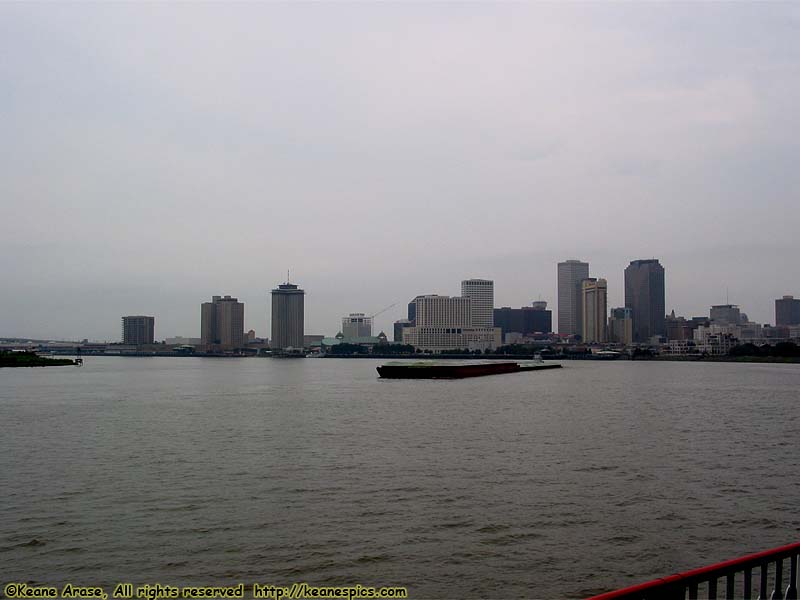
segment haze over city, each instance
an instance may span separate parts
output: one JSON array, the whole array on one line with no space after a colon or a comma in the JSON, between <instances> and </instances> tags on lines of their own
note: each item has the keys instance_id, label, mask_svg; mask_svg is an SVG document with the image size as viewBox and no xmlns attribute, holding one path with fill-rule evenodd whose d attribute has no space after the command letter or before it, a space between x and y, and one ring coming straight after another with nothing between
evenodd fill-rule
<instances>
[{"instance_id":1,"label":"haze over city","mask_svg":"<svg viewBox=\"0 0 800 600\"><path fill-rule=\"evenodd\" d=\"M245 303L245 328L268 336L269 291L287 276L306 290L306 333L334 334L343 315L356 311L371 314L398 303L376 319L375 331L389 331L414 296L429 293L458 295L460 280L476 276L495 280L495 306L521 306L540 298L556 306L556 262L573 258L589 262L592 276L608 279L608 306L623 305L623 270L632 259L657 257L666 270L666 310L689 316L707 314L710 305L731 301L761 324L774 322L774 299L800 292L800 269L797 264L800 67L800 6L789 4L600 5L504 4L198 4L60 5L0 3L0 68L5 93L0 96L0 249L3 290L0 335L57 339L118 339L121 314L156 315L156 337L200 334L200 303L217 294L232 294Z\"/></svg>"}]
</instances>

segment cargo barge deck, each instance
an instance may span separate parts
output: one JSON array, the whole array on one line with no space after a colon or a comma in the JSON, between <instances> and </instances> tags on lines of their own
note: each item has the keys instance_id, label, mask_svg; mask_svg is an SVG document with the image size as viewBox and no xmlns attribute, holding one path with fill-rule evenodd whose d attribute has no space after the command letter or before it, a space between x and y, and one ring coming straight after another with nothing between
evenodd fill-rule
<instances>
[{"instance_id":1,"label":"cargo barge deck","mask_svg":"<svg viewBox=\"0 0 800 600\"><path fill-rule=\"evenodd\" d=\"M457 379L482 376L561 368L561 364L527 363L490 361L480 363L470 362L451 364L425 362L405 363L390 363L376 367L380 378L403 379Z\"/></svg>"}]
</instances>

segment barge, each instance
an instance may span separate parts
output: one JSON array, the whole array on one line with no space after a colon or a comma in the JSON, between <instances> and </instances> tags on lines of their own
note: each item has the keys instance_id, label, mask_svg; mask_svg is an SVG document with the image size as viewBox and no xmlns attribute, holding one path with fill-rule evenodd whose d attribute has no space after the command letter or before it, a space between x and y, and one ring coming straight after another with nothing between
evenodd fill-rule
<instances>
[{"instance_id":1,"label":"barge","mask_svg":"<svg viewBox=\"0 0 800 600\"><path fill-rule=\"evenodd\" d=\"M401 363L390 363L376 367L380 378L405 379L457 379L482 376L561 368L561 364L527 363L500 361L476 362L471 361L455 363L429 362Z\"/></svg>"}]
</instances>

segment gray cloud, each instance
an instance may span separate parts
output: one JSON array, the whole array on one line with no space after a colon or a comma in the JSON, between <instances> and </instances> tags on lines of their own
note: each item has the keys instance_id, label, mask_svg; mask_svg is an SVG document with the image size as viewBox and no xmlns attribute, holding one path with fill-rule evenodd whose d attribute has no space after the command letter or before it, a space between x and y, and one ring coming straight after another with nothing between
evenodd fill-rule
<instances>
[{"instance_id":1,"label":"gray cloud","mask_svg":"<svg viewBox=\"0 0 800 600\"><path fill-rule=\"evenodd\" d=\"M667 269L667 306L687 315L702 314L710 303L724 301L722 285L752 318L771 323L774 297L800 291L797 262L798 104L800 97L800 11L792 4L288 4L156 4L54 5L0 4L0 275L4 284L0 335L116 339L120 314L154 313L158 336L197 334L200 302L213 294L235 294L246 302L246 325L266 334L268 290L284 278L287 266L308 293L308 332L335 333L340 315L400 303L377 320L386 329L410 297L422 292L457 293L462 277L479 276L495 278L498 304L522 304L540 296L555 303L555 262L572 256L590 261L592 274L608 278L610 303L622 304L622 271L630 259L657 256Z\"/></svg>"}]
</instances>

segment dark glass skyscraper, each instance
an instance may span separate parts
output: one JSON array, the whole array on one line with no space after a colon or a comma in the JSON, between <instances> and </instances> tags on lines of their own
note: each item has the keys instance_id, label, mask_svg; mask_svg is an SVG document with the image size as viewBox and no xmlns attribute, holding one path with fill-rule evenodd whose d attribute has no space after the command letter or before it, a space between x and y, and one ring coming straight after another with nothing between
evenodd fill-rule
<instances>
[{"instance_id":1,"label":"dark glass skyscraper","mask_svg":"<svg viewBox=\"0 0 800 600\"><path fill-rule=\"evenodd\" d=\"M304 348L304 290L295 285L287 282L272 290L271 331L272 336L270 341L272 350L282 350L287 348L300 349Z\"/></svg>"},{"instance_id":2,"label":"dark glass skyscraper","mask_svg":"<svg viewBox=\"0 0 800 600\"><path fill-rule=\"evenodd\" d=\"M643 343L649 341L651 337L658 335L662 336L666 333L665 320L665 284L664 269L657 259L633 260L625 270L625 306L632 309L633 333L633 341Z\"/></svg>"},{"instance_id":3,"label":"dark glass skyscraper","mask_svg":"<svg viewBox=\"0 0 800 600\"><path fill-rule=\"evenodd\" d=\"M776 326L787 326L800 324L800 299L795 299L792 295L787 295L775 300L775 322Z\"/></svg>"},{"instance_id":4,"label":"dark glass skyscraper","mask_svg":"<svg viewBox=\"0 0 800 600\"><path fill-rule=\"evenodd\" d=\"M511 308L507 307L493 309L493 318L494 326L501 328L502 335L512 332L528 335L536 333L550 333L552 330L552 311L534 307Z\"/></svg>"}]
</instances>

